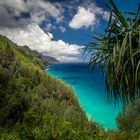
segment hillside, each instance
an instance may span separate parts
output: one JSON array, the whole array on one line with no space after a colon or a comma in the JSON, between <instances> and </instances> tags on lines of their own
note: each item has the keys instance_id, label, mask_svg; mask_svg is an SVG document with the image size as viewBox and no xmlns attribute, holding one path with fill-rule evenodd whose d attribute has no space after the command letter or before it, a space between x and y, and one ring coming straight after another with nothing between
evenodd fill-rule
<instances>
[{"instance_id":1,"label":"hillside","mask_svg":"<svg viewBox=\"0 0 140 140\"><path fill-rule=\"evenodd\" d=\"M76 98L73 92L69 86L45 73L42 69L46 64L44 60L36 55L31 54L33 53L26 53L29 51L24 51L21 47L17 46L6 39L0 36L0 139L7 139L14 140L18 139L29 140L34 139L39 140L50 139L50 140L54 139L63 140L67 139L74 140L78 139L82 140L93 138L97 136L99 132L99 128L94 124L87 119Z\"/></svg>"},{"instance_id":2,"label":"hillside","mask_svg":"<svg viewBox=\"0 0 140 140\"><path fill-rule=\"evenodd\" d=\"M128 108L128 114L124 111L118 116L117 120L118 126L118 130L112 130L106 131L100 126L93 122L88 120L79 104L77 99L71 88L67 85L61 81L57 79L52 77L44 72L44 67L49 64L41 57L39 53L32 51L25 47L24 49L21 47L16 45L5 37L0 36L0 140L135 140L139 139L140 133L140 122L139 120L140 104L135 105Z\"/></svg>"},{"instance_id":3,"label":"hillside","mask_svg":"<svg viewBox=\"0 0 140 140\"><path fill-rule=\"evenodd\" d=\"M44 59L49 61L51 63L58 63L59 61L55 58L50 56L44 55L43 56Z\"/></svg>"},{"instance_id":4,"label":"hillside","mask_svg":"<svg viewBox=\"0 0 140 140\"><path fill-rule=\"evenodd\" d=\"M28 46L18 46L6 37L1 35L0 34L0 38L4 40L9 44L14 46L23 53L32 59L35 59L33 60L37 62L34 63L37 63L41 65L42 67L45 66L52 64L56 62L59 62L57 59L51 56L47 56L39 53L35 50L30 50Z\"/></svg>"}]
</instances>

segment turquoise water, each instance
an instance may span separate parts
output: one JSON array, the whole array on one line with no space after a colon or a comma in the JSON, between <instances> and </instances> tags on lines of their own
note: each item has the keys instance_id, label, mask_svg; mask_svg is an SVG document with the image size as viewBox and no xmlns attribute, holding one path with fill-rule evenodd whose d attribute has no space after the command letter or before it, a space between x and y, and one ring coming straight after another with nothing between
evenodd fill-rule
<instances>
[{"instance_id":1,"label":"turquoise water","mask_svg":"<svg viewBox=\"0 0 140 140\"><path fill-rule=\"evenodd\" d=\"M77 96L80 103L80 104L88 117L89 118L90 118L94 121L102 125L104 128L109 129L113 129L117 128L116 122L116 118L120 111L120 105L119 107L114 105L113 99L108 99L105 92L105 88L104 81L100 74L99 70L96 66L92 73L91 71L88 67L87 64L79 63L58 63L50 66L47 70L51 75L58 77L58 78L63 80L67 83L70 84L75 92L76 96Z\"/></svg>"}]
</instances>

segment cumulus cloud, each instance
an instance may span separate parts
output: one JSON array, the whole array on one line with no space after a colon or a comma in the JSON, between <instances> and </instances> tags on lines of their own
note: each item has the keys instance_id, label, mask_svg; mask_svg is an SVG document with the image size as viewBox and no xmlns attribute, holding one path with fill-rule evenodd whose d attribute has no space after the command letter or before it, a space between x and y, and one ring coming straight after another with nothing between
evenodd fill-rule
<instances>
[{"instance_id":1,"label":"cumulus cloud","mask_svg":"<svg viewBox=\"0 0 140 140\"><path fill-rule=\"evenodd\" d=\"M62 9L61 5L52 3L48 1L39 0L41 1L35 0L30 0L30 1L28 0L27 2L27 6L29 7L31 15L31 19L36 22L37 20L37 22L45 18L43 16L47 17L50 16L56 19L57 22L60 22L63 18L63 14L62 16L63 11L63 7ZM37 19L38 17L38 21Z\"/></svg>"},{"instance_id":2,"label":"cumulus cloud","mask_svg":"<svg viewBox=\"0 0 140 140\"><path fill-rule=\"evenodd\" d=\"M70 27L76 29L78 29L84 27L90 27L88 26L92 25L96 23L96 18L94 13L91 13L93 12L89 9L85 9L84 7L80 7L79 6L78 11L76 15L75 14L72 20L69 24Z\"/></svg>"},{"instance_id":3,"label":"cumulus cloud","mask_svg":"<svg viewBox=\"0 0 140 140\"><path fill-rule=\"evenodd\" d=\"M36 50L41 53L45 55L49 55L54 57L60 61L66 62L69 61L79 61L80 55L80 49L81 47L75 44L72 44L66 43L62 40L53 41L53 36L51 33L47 33L47 34L36 24L32 24L22 28L0 28L0 34L7 36L11 40L19 45L26 45L30 47L30 49L35 50Z\"/></svg>"},{"instance_id":4,"label":"cumulus cloud","mask_svg":"<svg viewBox=\"0 0 140 140\"><path fill-rule=\"evenodd\" d=\"M38 23L42 21L51 16L52 17L58 22L60 22L63 18L63 14L62 16L63 10L63 9L61 6L61 5L49 2L50 1L38 0L2 0L0 2L0 26L14 27L22 25L21 26L28 24L34 23Z\"/></svg>"},{"instance_id":5,"label":"cumulus cloud","mask_svg":"<svg viewBox=\"0 0 140 140\"><path fill-rule=\"evenodd\" d=\"M66 28L62 26L59 27L59 28L63 34L66 30Z\"/></svg>"},{"instance_id":6,"label":"cumulus cloud","mask_svg":"<svg viewBox=\"0 0 140 140\"><path fill-rule=\"evenodd\" d=\"M12 17L11 17L6 9L2 7L0 7L0 26L3 26L1 27L5 26L9 27L10 26L15 26L16 24L15 18L14 20Z\"/></svg>"},{"instance_id":7,"label":"cumulus cloud","mask_svg":"<svg viewBox=\"0 0 140 140\"><path fill-rule=\"evenodd\" d=\"M74 29L86 28L96 26L99 21L99 17L102 17L104 21L105 20L107 21L109 18L109 12L105 11L101 8L96 5L95 2L91 3L88 2L84 4L83 5L78 7L77 13L74 15L72 19L69 23L69 27L73 28Z\"/></svg>"},{"instance_id":8,"label":"cumulus cloud","mask_svg":"<svg viewBox=\"0 0 140 140\"><path fill-rule=\"evenodd\" d=\"M103 12L103 9L97 6L94 1L88 0L79 0L71 1L65 2L67 1L61 1L61 3L56 0L4 0L0 0L0 33L6 36L19 45L28 45L31 49L36 50L46 55L50 55L55 57L61 61L78 61L80 56L80 46L74 44L70 44L65 42L61 40L54 41L53 35L50 33L44 33L46 32L50 32L53 30L57 29L64 33L68 24L72 28L76 29L92 27L96 26L98 22L98 16L101 16ZM105 12L104 20L107 20L108 16L108 12ZM69 20L72 19L69 24Z\"/></svg>"}]
</instances>

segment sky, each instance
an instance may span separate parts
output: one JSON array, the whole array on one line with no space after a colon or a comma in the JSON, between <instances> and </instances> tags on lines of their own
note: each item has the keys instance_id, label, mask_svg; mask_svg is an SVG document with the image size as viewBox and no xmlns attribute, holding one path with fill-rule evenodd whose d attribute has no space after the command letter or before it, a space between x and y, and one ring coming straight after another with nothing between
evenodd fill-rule
<instances>
[{"instance_id":1,"label":"sky","mask_svg":"<svg viewBox=\"0 0 140 140\"><path fill-rule=\"evenodd\" d=\"M31 50L36 50L44 55L53 56L58 60L62 62L75 62L83 60L81 56L82 52L83 44L91 42L94 31L101 33L103 33L108 21L109 17L109 12L103 3L109 0L0 0L0 34L1 34L7 37L17 44L22 46L27 45ZM126 11L133 12L137 10L138 3L140 3L140 0L113 0L122 12Z\"/></svg>"}]
</instances>

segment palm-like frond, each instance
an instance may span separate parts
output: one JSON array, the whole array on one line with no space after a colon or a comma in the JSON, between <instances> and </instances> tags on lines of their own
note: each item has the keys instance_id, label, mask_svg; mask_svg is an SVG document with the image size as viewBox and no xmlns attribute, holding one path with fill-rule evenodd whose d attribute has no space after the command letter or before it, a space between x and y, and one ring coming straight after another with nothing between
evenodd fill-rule
<instances>
[{"instance_id":1,"label":"palm-like frond","mask_svg":"<svg viewBox=\"0 0 140 140\"><path fill-rule=\"evenodd\" d=\"M140 4L136 13L132 13L128 12L126 13L132 15L128 18L121 13L118 9L113 1L114 0L110 0L108 4L107 5L110 10L110 19L109 19L107 28L105 29L106 33L105 35L96 35L94 38L95 41L86 45L86 51L89 52L93 52L90 59L90 65L95 66L93 65L98 64L104 70L106 77L106 83L107 93L110 95L114 95L115 99L121 99L124 103L128 103L129 101L133 102L139 97L140 91Z\"/></svg>"}]
</instances>

